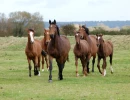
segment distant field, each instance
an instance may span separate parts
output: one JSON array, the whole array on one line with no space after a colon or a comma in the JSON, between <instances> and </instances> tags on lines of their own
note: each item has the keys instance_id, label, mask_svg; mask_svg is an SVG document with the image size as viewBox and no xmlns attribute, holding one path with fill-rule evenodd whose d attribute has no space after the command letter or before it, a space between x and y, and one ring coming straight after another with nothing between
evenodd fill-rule
<instances>
[{"instance_id":1,"label":"distant field","mask_svg":"<svg viewBox=\"0 0 130 100\"><path fill-rule=\"evenodd\" d=\"M107 75L104 77L99 73L96 66L97 62L96 61L95 68L95 72L93 73L91 72L87 77L83 77L82 74L82 70L81 63L79 63L79 70L80 76L76 78L75 70L75 66L74 57L73 50L72 52L75 42L74 38L73 36L69 37L69 39L71 43L71 50L69 54L69 57L70 61L65 63L65 67L63 72L64 80L62 81L58 81L58 69L55 60L53 62L54 66L52 76L53 74L53 81L52 83L48 83L48 77L49 73L47 72L46 67L44 72L41 72L41 76L34 76L33 73L33 69L32 71L32 75L31 79L28 75L28 66L26 58L24 51L27 40L26 36L21 38L17 37L0 37L0 100L129 100L130 96L130 36L128 35L122 35L120 36L116 35L114 36L104 36L105 41L106 40L110 40L113 42L114 46L114 51L113 64L114 74L111 74L110 71L109 63L109 59L107 59ZM41 39L43 37L36 37L37 39ZM92 65L90 60L90 69Z\"/></svg>"}]
</instances>

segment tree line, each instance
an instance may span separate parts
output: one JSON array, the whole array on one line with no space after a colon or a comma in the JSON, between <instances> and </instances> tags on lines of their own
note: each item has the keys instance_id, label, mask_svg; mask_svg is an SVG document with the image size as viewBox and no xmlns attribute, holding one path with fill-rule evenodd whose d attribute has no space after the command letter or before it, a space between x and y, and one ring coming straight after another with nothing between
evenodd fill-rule
<instances>
[{"instance_id":1,"label":"tree line","mask_svg":"<svg viewBox=\"0 0 130 100\"><path fill-rule=\"evenodd\" d=\"M35 36L39 36L43 35L44 27L44 23L43 18L40 14L39 12L36 12L32 14L28 12L24 11L19 11L15 12L11 12L7 18L4 13L0 13L0 37L9 36L13 36L18 37L27 36L27 29L31 28L35 30ZM100 26L93 27L93 30L90 29L90 27L88 27L90 30L90 34L94 34L92 35L103 33L101 34L108 35L130 35L130 26L125 26L117 30L108 30L109 27L101 24ZM74 25L76 24L67 24L65 25L61 25L60 28L60 32L61 34L73 36L74 34L74 30L76 30L79 28ZM106 29L107 27L107 31Z\"/></svg>"},{"instance_id":2,"label":"tree line","mask_svg":"<svg viewBox=\"0 0 130 100\"><path fill-rule=\"evenodd\" d=\"M43 34L44 25L43 21L43 17L41 16L39 12L36 12L32 14L28 12L24 11L20 12L22 11L17 11L19 12L12 12L10 13L8 18L6 17L4 13L0 13L0 36L13 36L18 37L27 36L27 29L30 28L34 29L35 31L35 35L37 35L38 36Z\"/></svg>"}]
</instances>

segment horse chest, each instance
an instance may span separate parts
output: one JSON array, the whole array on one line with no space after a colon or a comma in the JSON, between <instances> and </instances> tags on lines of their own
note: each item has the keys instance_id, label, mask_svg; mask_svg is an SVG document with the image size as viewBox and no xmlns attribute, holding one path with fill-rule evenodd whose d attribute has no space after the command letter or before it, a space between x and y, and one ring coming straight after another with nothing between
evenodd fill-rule
<instances>
[{"instance_id":1,"label":"horse chest","mask_svg":"<svg viewBox=\"0 0 130 100\"><path fill-rule=\"evenodd\" d=\"M59 57L60 56L59 52L56 48L52 48L48 51L49 55L50 55L55 58Z\"/></svg>"}]
</instances>

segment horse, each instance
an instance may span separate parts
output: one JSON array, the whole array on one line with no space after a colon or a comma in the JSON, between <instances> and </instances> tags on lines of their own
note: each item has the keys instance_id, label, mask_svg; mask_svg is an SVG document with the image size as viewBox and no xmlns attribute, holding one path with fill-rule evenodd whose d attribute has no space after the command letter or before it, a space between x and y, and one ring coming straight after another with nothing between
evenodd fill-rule
<instances>
[{"instance_id":1,"label":"horse","mask_svg":"<svg viewBox=\"0 0 130 100\"><path fill-rule=\"evenodd\" d=\"M92 72L94 72L94 65L97 52L98 49L96 43L96 36L92 35L89 35L89 31L88 28L83 25L84 26L80 26L79 24L79 30L78 30L80 34L81 38L81 39L85 39L88 43L91 49L91 57L93 57L92 64ZM89 74L89 69L88 72ZM89 64L89 63L88 62L88 64Z\"/></svg>"},{"instance_id":2,"label":"horse","mask_svg":"<svg viewBox=\"0 0 130 100\"><path fill-rule=\"evenodd\" d=\"M98 57L98 61L97 66L99 70L99 71L104 77L106 74L106 68L107 64L106 61L106 57L108 57L109 55L110 59L110 64L111 68L110 66L111 72L112 74L113 72L112 64L113 52L113 45L111 41L104 41L103 36L102 34L98 35L97 33L96 37L97 35L97 39L95 40L97 40L98 52L97 51ZM103 59L103 65L102 66L103 70L101 73L100 66L100 60Z\"/></svg>"},{"instance_id":3,"label":"horse","mask_svg":"<svg viewBox=\"0 0 130 100\"><path fill-rule=\"evenodd\" d=\"M49 30L48 29L44 29L44 36L41 41L42 51L42 71L44 71L44 59L46 61L47 69L48 71L49 67L49 64L47 52L47 48L49 41L50 43L50 39Z\"/></svg>"},{"instance_id":4,"label":"horse","mask_svg":"<svg viewBox=\"0 0 130 100\"><path fill-rule=\"evenodd\" d=\"M49 55L50 56L56 59L56 60L58 67L59 71L58 78L59 80L63 80L63 76L62 74L65 63L68 59L70 48L70 43L69 39L65 36L60 35L59 30L59 28L56 23L56 22L55 18L53 22L50 21L52 20L49 20L49 32L51 40L50 41L48 45L47 51ZM49 82L53 81L52 80L52 62L50 58L49 61L49 73L50 71L49 76Z\"/></svg>"},{"instance_id":5,"label":"horse","mask_svg":"<svg viewBox=\"0 0 130 100\"><path fill-rule=\"evenodd\" d=\"M75 32L75 39L76 43L74 47L73 52L75 56L75 60L76 72L76 76L79 76L78 71L78 59L79 57L82 64L83 72L85 77L87 74L88 66L87 62L88 63L91 56L91 50L87 41L85 40L81 40L80 37L81 37L79 33L80 32Z\"/></svg>"},{"instance_id":6,"label":"horse","mask_svg":"<svg viewBox=\"0 0 130 100\"><path fill-rule=\"evenodd\" d=\"M25 53L27 58L29 67L28 66L29 70L29 75L31 78L31 70L32 68L31 63L31 59L33 61L34 67L34 75L39 75L40 77L40 66L41 54L42 50L41 43L39 40L34 39L34 30L32 29L28 29L28 41L25 49Z\"/></svg>"}]
</instances>

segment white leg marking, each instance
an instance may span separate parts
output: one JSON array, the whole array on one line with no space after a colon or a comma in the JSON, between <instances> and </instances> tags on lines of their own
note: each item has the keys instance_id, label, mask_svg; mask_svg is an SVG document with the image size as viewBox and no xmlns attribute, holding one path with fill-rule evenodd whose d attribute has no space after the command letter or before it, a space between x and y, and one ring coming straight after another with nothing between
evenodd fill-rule
<instances>
[{"instance_id":1,"label":"white leg marking","mask_svg":"<svg viewBox=\"0 0 130 100\"><path fill-rule=\"evenodd\" d=\"M104 77L106 74L106 69L104 69Z\"/></svg>"},{"instance_id":2,"label":"white leg marking","mask_svg":"<svg viewBox=\"0 0 130 100\"><path fill-rule=\"evenodd\" d=\"M112 73L113 73L113 69L111 65L110 68Z\"/></svg>"},{"instance_id":3,"label":"white leg marking","mask_svg":"<svg viewBox=\"0 0 130 100\"><path fill-rule=\"evenodd\" d=\"M42 69L42 73L44 70L45 69Z\"/></svg>"},{"instance_id":4,"label":"white leg marking","mask_svg":"<svg viewBox=\"0 0 130 100\"><path fill-rule=\"evenodd\" d=\"M40 70L38 75L39 77L40 75Z\"/></svg>"}]
</instances>

